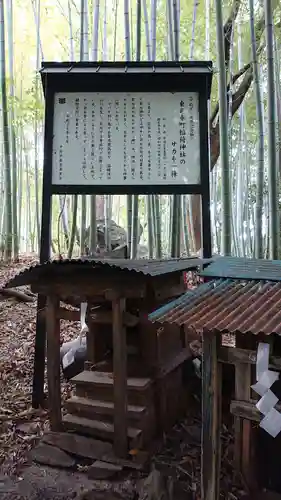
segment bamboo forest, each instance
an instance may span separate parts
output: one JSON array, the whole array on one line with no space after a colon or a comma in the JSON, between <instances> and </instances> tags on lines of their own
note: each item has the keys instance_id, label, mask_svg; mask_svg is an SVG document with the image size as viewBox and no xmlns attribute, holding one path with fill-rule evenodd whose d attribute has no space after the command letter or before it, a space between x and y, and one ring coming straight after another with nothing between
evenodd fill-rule
<instances>
[{"instance_id":1,"label":"bamboo forest","mask_svg":"<svg viewBox=\"0 0 281 500\"><path fill-rule=\"evenodd\" d=\"M44 99L39 71L42 61L124 61L211 60L214 65L214 76L209 107L209 124L211 157L210 174L212 245L214 254L226 254L235 256L275 258L279 255L279 186L281 121L280 52L280 5L278 1L235 0L231 1L199 0L184 2L177 0L158 1L80 0L60 0L49 2L45 0L2 0L1 4L1 132L2 142L0 218L1 256L4 260L17 259L19 254L38 252L40 239L43 160ZM52 227L52 255L76 256L128 241L131 257L147 257L188 256L201 252L200 201L197 195L171 196L159 195L141 196L91 196L53 196Z\"/></svg>"}]
</instances>

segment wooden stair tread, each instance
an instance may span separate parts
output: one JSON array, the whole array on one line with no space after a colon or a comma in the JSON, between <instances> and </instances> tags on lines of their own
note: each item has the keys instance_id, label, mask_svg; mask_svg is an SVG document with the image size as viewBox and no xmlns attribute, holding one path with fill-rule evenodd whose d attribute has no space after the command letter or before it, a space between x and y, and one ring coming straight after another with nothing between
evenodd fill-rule
<instances>
[{"instance_id":1,"label":"wooden stair tread","mask_svg":"<svg viewBox=\"0 0 281 500\"><path fill-rule=\"evenodd\" d=\"M89 430L94 433L96 431L97 433L102 432L114 436L114 425L108 422L106 422L84 418L71 414L67 414L62 419L63 423L68 427L73 425L77 429L78 427L81 431L85 430L85 432ZM129 439L136 439L141 435L142 431L139 429L128 427L128 431L127 429Z\"/></svg>"},{"instance_id":2,"label":"wooden stair tread","mask_svg":"<svg viewBox=\"0 0 281 500\"><path fill-rule=\"evenodd\" d=\"M113 374L106 372L100 372L84 370L84 371L72 378L71 382L78 385L87 384L92 384L103 387L106 386L108 387L113 386ZM127 385L129 389L143 390L150 386L153 381L149 378L135 378L129 377L127 380Z\"/></svg>"},{"instance_id":3,"label":"wooden stair tread","mask_svg":"<svg viewBox=\"0 0 281 500\"><path fill-rule=\"evenodd\" d=\"M66 403L68 406L70 405L75 407L75 405L88 407L100 413L110 414L114 414L114 403L109 401L105 401L95 400L84 397L73 396L67 400ZM130 405L129 403L128 408L128 413L135 414L141 416L146 410L145 406Z\"/></svg>"}]
</instances>

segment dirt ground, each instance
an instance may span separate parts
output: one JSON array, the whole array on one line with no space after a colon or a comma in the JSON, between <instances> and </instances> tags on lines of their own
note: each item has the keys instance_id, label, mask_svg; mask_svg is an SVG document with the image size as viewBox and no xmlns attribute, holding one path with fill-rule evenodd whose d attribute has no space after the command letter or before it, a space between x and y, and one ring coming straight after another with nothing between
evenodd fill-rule
<instances>
[{"instance_id":1,"label":"dirt ground","mask_svg":"<svg viewBox=\"0 0 281 500\"><path fill-rule=\"evenodd\" d=\"M14 298L8 298L0 294L0 473L10 476L16 474L26 462L27 453L48 428L48 414L42 410L32 410L31 405L31 398L34 344L36 317L36 296L32 297L31 303L19 301ZM0 264L0 288L13 276L28 266L36 263L35 257L29 256L15 265L4 266ZM62 324L62 335L67 340L78 333L79 324ZM63 382L62 387L63 397L69 393L69 385Z\"/></svg>"},{"instance_id":2,"label":"dirt ground","mask_svg":"<svg viewBox=\"0 0 281 500\"><path fill-rule=\"evenodd\" d=\"M36 297L30 302L23 302L0 295L0 496L1 500L38 499L53 499L74 498L83 491L92 487L92 481L87 480L86 474L72 473L29 464L29 452L38 442L43 434L49 428L47 412L42 410L33 410L31 406L31 394L36 313ZM37 262L33 256L29 256L17 264L8 266L0 265L0 288L14 275L28 266ZM78 333L79 324L67 324L62 330L63 337L66 341ZM67 396L70 389L69 384L62 382L63 397Z\"/></svg>"},{"instance_id":3,"label":"dirt ground","mask_svg":"<svg viewBox=\"0 0 281 500\"><path fill-rule=\"evenodd\" d=\"M22 470L22 475L13 477L5 476L0 477L0 496L1 500L23 500L27 499L32 500L66 500L81 497L83 493L93 488L92 481L88 480L85 474L74 473L35 465L32 465Z\"/></svg>"}]
</instances>

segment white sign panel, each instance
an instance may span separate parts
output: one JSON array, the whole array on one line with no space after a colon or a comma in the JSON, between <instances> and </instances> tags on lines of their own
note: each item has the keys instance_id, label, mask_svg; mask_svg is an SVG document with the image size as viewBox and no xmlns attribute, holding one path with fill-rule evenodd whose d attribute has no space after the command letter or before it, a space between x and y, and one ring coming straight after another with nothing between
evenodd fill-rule
<instances>
[{"instance_id":1,"label":"white sign panel","mask_svg":"<svg viewBox=\"0 0 281 500\"><path fill-rule=\"evenodd\" d=\"M55 94L52 185L147 185L200 184L199 106L198 93L185 92L187 93L112 93L59 93Z\"/></svg>"}]
</instances>

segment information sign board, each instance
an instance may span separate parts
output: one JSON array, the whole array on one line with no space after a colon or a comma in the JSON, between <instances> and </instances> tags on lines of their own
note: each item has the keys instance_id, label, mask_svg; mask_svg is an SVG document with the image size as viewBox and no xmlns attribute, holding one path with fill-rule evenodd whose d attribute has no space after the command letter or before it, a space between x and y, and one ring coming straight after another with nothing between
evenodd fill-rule
<instances>
[{"instance_id":1,"label":"information sign board","mask_svg":"<svg viewBox=\"0 0 281 500\"><path fill-rule=\"evenodd\" d=\"M199 97L197 92L129 93L95 93L59 92L55 94L54 107L52 181L54 185L131 185L176 185L180 184L195 185L200 184L200 146L199 123Z\"/></svg>"}]
</instances>

